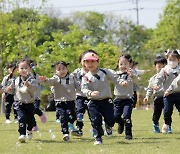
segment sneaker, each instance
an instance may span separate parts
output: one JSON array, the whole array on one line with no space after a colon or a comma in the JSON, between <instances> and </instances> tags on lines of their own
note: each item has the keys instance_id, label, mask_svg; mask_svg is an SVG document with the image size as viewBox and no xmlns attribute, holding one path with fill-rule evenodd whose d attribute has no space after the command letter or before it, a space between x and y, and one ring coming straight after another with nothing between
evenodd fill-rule
<instances>
[{"instance_id":1,"label":"sneaker","mask_svg":"<svg viewBox=\"0 0 180 154\"><path fill-rule=\"evenodd\" d=\"M14 123L18 123L18 119L14 119Z\"/></svg>"},{"instance_id":2,"label":"sneaker","mask_svg":"<svg viewBox=\"0 0 180 154\"><path fill-rule=\"evenodd\" d=\"M154 124L153 125L154 133L160 133L159 125L157 124L158 125Z\"/></svg>"},{"instance_id":3,"label":"sneaker","mask_svg":"<svg viewBox=\"0 0 180 154\"><path fill-rule=\"evenodd\" d=\"M38 127L36 126L35 125L32 129L32 131L38 131Z\"/></svg>"},{"instance_id":4,"label":"sneaker","mask_svg":"<svg viewBox=\"0 0 180 154\"><path fill-rule=\"evenodd\" d=\"M168 132L166 133L171 134L172 134L172 130L171 126L168 126Z\"/></svg>"},{"instance_id":5,"label":"sneaker","mask_svg":"<svg viewBox=\"0 0 180 154\"><path fill-rule=\"evenodd\" d=\"M68 127L70 131L76 131L76 130L73 124L69 122L68 123Z\"/></svg>"},{"instance_id":6,"label":"sneaker","mask_svg":"<svg viewBox=\"0 0 180 154\"><path fill-rule=\"evenodd\" d=\"M56 123L60 123L60 119L56 119Z\"/></svg>"},{"instance_id":7,"label":"sneaker","mask_svg":"<svg viewBox=\"0 0 180 154\"><path fill-rule=\"evenodd\" d=\"M132 138L132 135L126 135L125 138L127 140L132 140L133 136Z\"/></svg>"},{"instance_id":8,"label":"sneaker","mask_svg":"<svg viewBox=\"0 0 180 154\"><path fill-rule=\"evenodd\" d=\"M102 143L102 138L96 138L94 142L94 145L101 145Z\"/></svg>"},{"instance_id":9,"label":"sneaker","mask_svg":"<svg viewBox=\"0 0 180 154\"><path fill-rule=\"evenodd\" d=\"M10 124L12 121L10 119L6 119L5 123L8 124Z\"/></svg>"},{"instance_id":10,"label":"sneaker","mask_svg":"<svg viewBox=\"0 0 180 154\"><path fill-rule=\"evenodd\" d=\"M167 124L163 124L162 131L163 134L167 134L168 132L168 125Z\"/></svg>"},{"instance_id":11,"label":"sneaker","mask_svg":"<svg viewBox=\"0 0 180 154\"><path fill-rule=\"evenodd\" d=\"M40 117L42 123L46 123L47 119L44 113L43 113Z\"/></svg>"},{"instance_id":12,"label":"sneaker","mask_svg":"<svg viewBox=\"0 0 180 154\"><path fill-rule=\"evenodd\" d=\"M78 136L79 137L83 135L78 131L80 130L73 130L72 132L71 130L71 135L74 136Z\"/></svg>"},{"instance_id":13,"label":"sneaker","mask_svg":"<svg viewBox=\"0 0 180 154\"><path fill-rule=\"evenodd\" d=\"M112 127L109 127L105 122L105 131L107 136L112 136Z\"/></svg>"},{"instance_id":14,"label":"sneaker","mask_svg":"<svg viewBox=\"0 0 180 154\"><path fill-rule=\"evenodd\" d=\"M83 122L83 113L79 113L78 115L77 113L77 121L79 122Z\"/></svg>"},{"instance_id":15,"label":"sneaker","mask_svg":"<svg viewBox=\"0 0 180 154\"><path fill-rule=\"evenodd\" d=\"M27 129L27 133L26 137L30 140L31 140L33 136L32 131L28 131Z\"/></svg>"},{"instance_id":16,"label":"sneaker","mask_svg":"<svg viewBox=\"0 0 180 154\"><path fill-rule=\"evenodd\" d=\"M98 133L96 129L92 128L90 131L92 134L93 138L96 138L98 135Z\"/></svg>"},{"instance_id":17,"label":"sneaker","mask_svg":"<svg viewBox=\"0 0 180 154\"><path fill-rule=\"evenodd\" d=\"M78 132L79 136L83 136L83 132L82 129L79 129Z\"/></svg>"},{"instance_id":18,"label":"sneaker","mask_svg":"<svg viewBox=\"0 0 180 154\"><path fill-rule=\"evenodd\" d=\"M63 139L64 141L68 142L70 140L69 135L70 134L64 134Z\"/></svg>"},{"instance_id":19,"label":"sneaker","mask_svg":"<svg viewBox=\"0 0 180 154\"><path fill-rule=\"evenodd\" d=\"M122 134L124 130L124 123L118 123L118 129L117 130L119 134Z\"/></svg>"},{"instance_id":20,"label":"sneaker","mask_svg":"<svg viewBox=\"0 0 180 154\"><path fill-rule=\"evenodd\" d=\"M25 143L25 135L20 135L20 137L18 139L20 143Z\"/></svg>"}]
</instances>

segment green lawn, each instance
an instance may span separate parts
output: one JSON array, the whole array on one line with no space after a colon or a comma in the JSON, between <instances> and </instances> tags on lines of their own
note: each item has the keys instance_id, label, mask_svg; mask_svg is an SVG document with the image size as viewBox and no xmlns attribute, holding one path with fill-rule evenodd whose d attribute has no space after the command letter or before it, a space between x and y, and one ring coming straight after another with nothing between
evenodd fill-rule
<instances>
[{"instance_id":1,"label":"green lawn","mask_svg":"<svg viewBox=\"0 0 180 154\"><path fill-rule=\"evenodd\" d=\"M132 154L130 153L144 154L148 153L151 154L155 153L160 154L180 153L180 117L175 109L173 116L173 125L172 123L173 134L154 134L152 127L152 110L134 110L132 115L133 123L133 135L134 139L130 141L124 140L124 134L120 135L117 134L117 123L113 129L113 136L109 137L103 136L103 145L93 145L93 139L91 136L90 129L91 129L89 120L86 115L85 119L84 136L80 138L70 136L72 140L68 143L62 141L62 135L60 130L60 126L55 121L55 112L46 112L48 120L46 124L41 124L39 117L36 117L40 131L38 132L34 132L33 140L28 141L24 144L20 144L17 139L19 137L17 124L12 123L10 124L5 124L4 122L5 120L4 115L0 115L0 154L13 154L22 154L20 153L29 154L29 153L36 154L51 154L49 153L60 154L64 153L73 154L114 154L123 153ZM160 121L160 127L163 123L162 117Z\"/></svg>"}]
</instances>

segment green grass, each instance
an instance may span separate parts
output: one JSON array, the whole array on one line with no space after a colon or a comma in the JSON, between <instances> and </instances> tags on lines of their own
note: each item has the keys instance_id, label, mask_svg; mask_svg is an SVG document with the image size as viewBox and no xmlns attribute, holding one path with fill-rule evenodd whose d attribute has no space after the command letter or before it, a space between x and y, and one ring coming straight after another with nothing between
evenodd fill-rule
<instances>
[{"instance_id":1,"label":"green grass","mask_svg":"<svg viewBox=\"0 0 180 154\"><path fill-rule=\"evenodd\" d=\"M160 154L179 153L180 149L180 117L177 111L174 111L172 124L173 134L154 134L152 127L152 110L147 111L145 110L134 110L132 115L133 123L133 135L134 139L130 141L124 140L124 134L121 135L117 134L117 123L113 129L113 136L109 137L103 136L103 145L98 145L94 146L90 131L91 128L89 120L86 115L85 121L84 132L84 137L80 138L70 136L72 140L68 143L62 141L62 134L60 130L60 125L55 122L55 112L47 112L46 114L49 121L45 124L41 124L39 117L36 117L40 131L41 132L34 132L33 140L28 141L24 144L19 144L17 138L19 137L18 128L17 124L12 123L10 124L5 124L4 122L5 120L4 115L0 115L0 153L3 154L30 154L28 153L37 154L52 154L60 154L64 153L71 154L115 154L119 153L122 154L126 153L129 154L133 153L142 154L151 154L155 153ZM162 127L163 121L161 116L160 125Z\"/></svg>"}]
</instances>

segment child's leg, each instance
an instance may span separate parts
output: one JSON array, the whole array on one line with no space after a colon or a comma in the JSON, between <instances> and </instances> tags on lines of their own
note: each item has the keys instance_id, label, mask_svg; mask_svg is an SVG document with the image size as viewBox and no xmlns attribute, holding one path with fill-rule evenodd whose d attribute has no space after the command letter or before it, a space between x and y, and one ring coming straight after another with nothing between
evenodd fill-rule
<instances>
[{"instance_id":1,"label":"child's leg","mask_svg":"<svg viewBox=\"0 0 180 154\"><path fill-rule=\"evenodd\" d=\"M14 97L13 99L14 96L10 94L6 94L5 103L5 113L6 119L10 119L10 114L12 106L14 102Z\"/></svg>"},{"instance_id":2,"label":"child's leg","mask_svg":"<svg viewBox=\"0 0 180 154\"><path fill-rule=\"evenodd\" d=\"M19 102L15 102L14 105L15 108L17 112L18 116L19 125L19 129L18 130L20 135L26 135L26 128L27 120L26 113L26 109L25 105L27 105Z\"/></svg>"},{"instance_id":3,"label":"child's leg","mask_svg":"<svg viewBox=\"0 0 180 154\"><path fill-rule=\"evenodd\" d=\"M100 108L99 106L100 111L104 118L105 125L105 129L107 136L111 136L112 134L112 127L113 127L115 122L114 119L114 112L113 107L114 107L113 103L111 99L106 99L108 100L104 100L100 105L99 103Z\"/></svg>"},{"instance_id":4,"label":"child's leg","mask_svg":"<svg viewBox=\"0 0 180 154\"><path fill-rule=\"evenodd\" d=\"M172 94L168 95L169 96L163 98L164 104L164 118L165 124L171 126L172 121L172 117L171 117L173 112L174 98L173 99L174 95L175 94Z\"/></svg>"},{"instance_id":5,"label":"child's leg","mask_svg":"<svg viewBox=\"0 0 180 154\"><path fill-rule=\"evenodd\" d=\"M124 138L128 139L132 139L132 119L131 121L132 108L133 100L131 99L126 99L124 100L125 102L123 113L125 126L125 131L126 137Z\"/></svg>"},{"instance_id":6,"label":"child's leg","mask_svg":"<svg viewBox=\"0 0 180 154\"><path fill-rule=\"evenodd\" d=\"M34 105L34 109L35 107L34 113L38 115L38 116L42 116L43 113L41 109L40 108L40 100L35 100Z\"/></svg>"},{"instance_id":7,"label":"child's leg","mask_svg":"<svg viewBox=\"0 0 180 154\"><path fill-rule=\"evenodd\" d=\"M87 105L84 103L87 99L83 97L78 96L76 100L76 111L77 121L76 123L77 129L78 127L81 131L84 125L83 120L83 116L85 112L86 108L87 110Z\"/></svg>"},{"instance_id":8,"label":"child's leg","mask_svg":"<svg viewBox=\"0 0 180 154\"><path fill-rule=\"evenodd\" d=\"M153 122L155 125L159 125L159 120L162 112L163 106L164 108L163 97L156 97L154 100L154 108L153 119L152 117Z\"/></svg>"},{"instance_id":9,"label":"child's leg","mask_svg":"<svg viewBox=\"0 0 180 154\"><path fill-rule=\"evenodd\" d=\"M56 104L56 111L58 112L60 121L61 123L62 133L65 134L69 134L68 127L68 115L66 111L66 104L63 102L61 103Z\"/></svg>"},{"instance_id":10,"label":"child's leg","mask_svg":"<svg viewBox=\"0 0 180 154\"><path fill-rule=\"evenodd\" d=\"M89 104L88 105L88 109L90 117L91 124L94 130L97 132L96 139L100 138L104 135L102 131L102 116L98 106L99 106L100 103L104 103L102 102L98 103L100 102L94 100L90 100Z\"/></svg>"},{"instance_id":11,"label":"child's leg","mask_svg":"<svg viewBox=\"0 0 180 154\"><path fill-rule=\"evenodd\" d=\"M46 121L47 120L45 115L40 108L40 100L35 100L34 105L35 109L34 114L37 114L40 118L42 123L45 123Z\"/></svg>"},{"instance_id":12,"label":"child's leg","mask_svg":"<svg viewBox=\"0 0 180 154\"><path fill-rule=\"evenodd\" d=\"M34 127L34 107L33 103L28 103L30 104L26 104L26 108L27 122L28 125L27 128L28 131L32 131L33 125Z\"/></svg>"},{"instance_id":13,"label":"child's leg","mask_svg":"<svg viewBox=\"0 0 180 154\"><path fill-rule=\"evenodd\" d=\"M117 124L118 122L118 129L117 129L119 134L122 134L124 130L124 119L121 118L123 117L121 117L123 113L124 106L124 102L121 100L123 99L117 98L114 100L114 119Z\"/></svg>"}]
</instances>

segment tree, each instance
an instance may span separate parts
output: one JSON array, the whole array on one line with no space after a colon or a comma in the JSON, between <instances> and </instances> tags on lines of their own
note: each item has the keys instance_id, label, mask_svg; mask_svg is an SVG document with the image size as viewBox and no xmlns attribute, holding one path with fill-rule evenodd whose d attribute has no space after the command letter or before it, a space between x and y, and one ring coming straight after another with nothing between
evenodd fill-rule
<instances>
[{"instance_id":1,"label":"tree","mask_svg":"<svg viewBox=\"0 0 180 154\"><path fill-rule=\"evenodd\" d=\"M155 52L155 53L164 51L168 49L179 49L180 47L180 40L179 42L180 34L180 19L179 21L180 15L180 0L168 0L167 3L168 3L164 10L156 29L154 31L152 39L148 41L146 47L149 51L150 53Z\"/></svg>"}]
</instances>

